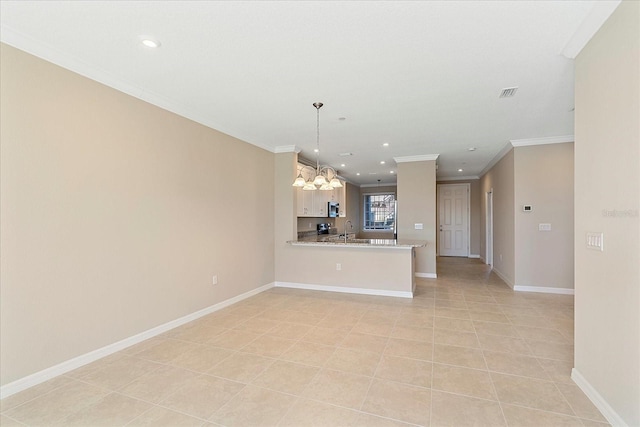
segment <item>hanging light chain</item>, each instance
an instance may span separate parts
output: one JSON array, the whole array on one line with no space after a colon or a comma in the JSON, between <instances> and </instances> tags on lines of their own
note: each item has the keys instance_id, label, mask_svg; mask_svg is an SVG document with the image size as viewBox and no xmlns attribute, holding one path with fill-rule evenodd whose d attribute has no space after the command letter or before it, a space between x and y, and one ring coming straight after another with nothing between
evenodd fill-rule
<instances>
[{"instance_id":1,"label":"hanging light chain","mask_svg":"<svg viewBox=\"0 0 640 427\"><path fill-rule=\"evenodd\" d=\"M319 141L320 137L319 124L319 112L320 108L324 105L320 102L313 103L313 105L316 108L317 112L317 137L316 142L317 140L316 153L316 174L318 175L320 174L319 157L320 150L319 149Z\"/></svg>"},{"instance_id":2,"label":"hanging light chain","mask_svg":"<svg viewBox=\"0 0 640 427\"><path fill-rule=\"evenodd\" d=\"M316 165L315 176L307 182L303 177L301 170L293 184L294 187L302 187L303 190L314 190L318 188L321 190L331 190L335 188L343 187L343 185L337 177L338 176L336 170L332 167L328 165L321 167L319 162L320 144L320 137L319 110L324 105L320 101L312 104L316 109L317 116L316 131ZM312 169L312 166L306 166L308 167Z\"/></svg>"}]
</instances>

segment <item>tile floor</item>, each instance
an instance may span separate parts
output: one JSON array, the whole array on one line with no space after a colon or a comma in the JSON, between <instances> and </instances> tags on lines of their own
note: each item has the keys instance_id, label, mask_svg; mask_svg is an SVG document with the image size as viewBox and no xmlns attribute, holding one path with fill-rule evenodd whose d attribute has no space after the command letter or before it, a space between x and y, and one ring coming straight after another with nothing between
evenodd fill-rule
<instances>
[{"instance_id":1,"label":"tile floor","mask_svg":"<svg viewBox=\"0 0 640 427\"><path fill-rule=\"evenodd\" d=\"M6 426L339 426L606 426L606 421L570 378L573 355L573 296L515 293L476 259L439 258L438 279L420 279L414 300L284 289L273 289L0 401L0 424Z\"/></svg>"}]
</instances>

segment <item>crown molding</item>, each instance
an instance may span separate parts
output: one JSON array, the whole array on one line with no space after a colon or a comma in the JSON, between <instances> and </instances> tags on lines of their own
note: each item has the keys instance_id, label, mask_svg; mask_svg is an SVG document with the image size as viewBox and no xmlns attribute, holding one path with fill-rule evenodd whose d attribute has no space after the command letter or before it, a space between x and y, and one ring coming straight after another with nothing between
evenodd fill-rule
<instances>
[{"instance_id":1,"label":"crown molding","mask_svg":"<svg viewBox=\"0 0 640 427\"><path fill-rule=\"evenodd\" d=\"M0 41L17 49L21 50L41 59L54 64L76 74L97 82L118 91L195 122L214 130L225 134L244 142L270 152L274 152L273 147L263 144L252 142L246 137L228 129L214 122L208 117L204 117L194 112L187 107L121 78L89 64L72 55L60 51L45 43L33 39L6 25L1 25L0 30Z\"/></svg>"},{"instance_id":2,"label":"crown molding","mask_svg":"<svg viewBox=\"0 0 640 427\"><path fill-rule=\"evenodd\" d=\"M513 147L509 141L494 157L485 167L480 173L479 176L481 177L484 175L504 157L507 153L513 149Z\"/></svg>"},{"instance_id":3,"label":"crown molding","mask_svg":"<svg viewBox=\"0 0 640 427\"><path fill-rule=\"evenodd\" d=\"M622 1L620 0L611 0L609 1L598 1L594 3L590 11L578 28L566 44L561 52L566 58L575 59L582 50Z\"/></svg>"},{"instance_id":4,"label":"crown molding","mask_svg":"<svg viewBox=\"0 0 640 427\"><path fill-rule=\"evenodd\" d=\"M301 148L300 148L295 145L288 145L284 146L276 146L273 152L277 154L280 153L299 153L301 152Z\"/></svg>"},{"instance_id":5,"label":"crown molding","mask_svg":"<svg viewBox=\"0 0 640 427\"><path fill-rule=\"evenodd\" d=\"M426 161L434 161L438 159L439 154L430 154L426 155L420 155L410 156L398 157L394 157L394 161L397 163L411 162Z\"/></svg>"},{"instance_id":6,"label":"crown molding","mask_svg":"<svg viewBox=\"0 0 640 427\"><path fill-rule=\"evenodd\" d=\"M462 176L458 177L444 177L440 178L436 177L436 182L443 181L460 181L477 180L481 177L478 176Z\"/></svg>"},{"instance_id":7,"label":"crown molding","mask_svg":"<svg viewBox=\"0 0 640 427\"><path fill-rule=\"evenodd\" d=\"M397 187L397 183L382 183L378 184L364 184L360 185L360 188L372 188L381 187L379 188L388 187Z\"/></svg>"},{"instance_id":8,"label":"crown molding","mask_svg":"<svg viewBox=\"0 0 640 427\"><path fill-rule=\"evenodd\" d=\"M575 138L574 135L565 135L563 136L559 136L538 138L511 140L509 141L513 147L519 147L550 144L574 142Z\"/></svg>"}]
</instances>

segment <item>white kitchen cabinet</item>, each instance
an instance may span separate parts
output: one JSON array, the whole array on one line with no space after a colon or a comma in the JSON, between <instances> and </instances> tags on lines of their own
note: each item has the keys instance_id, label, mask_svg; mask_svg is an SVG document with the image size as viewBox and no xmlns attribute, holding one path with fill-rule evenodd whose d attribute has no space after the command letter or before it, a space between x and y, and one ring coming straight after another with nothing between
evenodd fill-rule
<instances>
[{"instance_id":1,"label":"white kitchen cabinet","mask_svg":"<svg viewBox=\"0 0 640 427\"><path fill-rule=\"evenodd\" d=\"M319 190L311 191L305 191L300 187L296 188L297 208L297 217L320 217L325 218L328 214L328 202L336 202L340 204L339 211L339 217L346 217L346 182L344 187L334 189L330 191L323 191ZM302 169L303 165L298 163L298 173ZM310 179L305 174L304 179Z\"/></svg>"},{"instance_id":2,"label":"white kitchen cabinet","mask_svg":"<svg viewBox=\"0 0 640 427\"><path fill-rule=\"evenodd\" d=\"M336 191L341 189L335 189L332 191L322 191L318 190L312 191L307 191L297 188L297 217L327 217L328 211L328 202L333 201L341 203L340 208L342 210L342 202L340 202L339 195ZM339 216L343 216L341 212Z\"/></svg>"},{"instance_id":3,"label":"white kitchen cabinet","mask_svg":"<svg viewBox=\"0 0 640 427\"><path fill-rule=\"evenodd\" d=\"M323 191L317 190L312 192L314 193L312 216L319 217L327 217L327 208L328 208L327 204L329 200L331 191Z\"/></svg>"},{"instance_id":4,"label":"white kitchen cabinet","mask_svg":"<svg viewBox=\"0 0 640 427\"><path fill-rule=\"evenodd\" d=\"M313 214L314 196L317 191L306 191L301 188L297 188L297 217L311 217L316 216Z\"/></svg>"}]
</instances>

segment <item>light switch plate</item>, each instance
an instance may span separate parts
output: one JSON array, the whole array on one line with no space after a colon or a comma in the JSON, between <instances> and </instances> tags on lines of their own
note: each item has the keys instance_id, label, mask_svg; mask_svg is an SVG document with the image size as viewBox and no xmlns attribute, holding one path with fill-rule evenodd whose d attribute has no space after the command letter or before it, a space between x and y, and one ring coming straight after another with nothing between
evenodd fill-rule
<instances>
[{"instance_id":1,"label":"light switch plate","mask_svg":"<svg viewBox=\"0 0 640 427\"><path fill-rule=\"evenodd\" d=\"M603 232L586 232L586 240L587 248L595 250L604 251L603 242Z\"/></svg>"},{"instance_id":2,"label":"light switch plate","mask_svg":"<svg viewBox=\"0 0 640 427\"><path fill-rule=\"evenodd\" d=\"M415 223L414 225L414 229L417 230L422 230L423 228L423 224L421 223Z\"/></svg>"},{"instance_id":3,"label":"light switch plate","mask_svg":"<svg viewBox=\"0 0 640 427\"><path fill-rule=\"evenodd\" d=\"M549 223L540 223L539 226L539 231L551 231L551 224Z\"/></svg>"}]
</instances>

